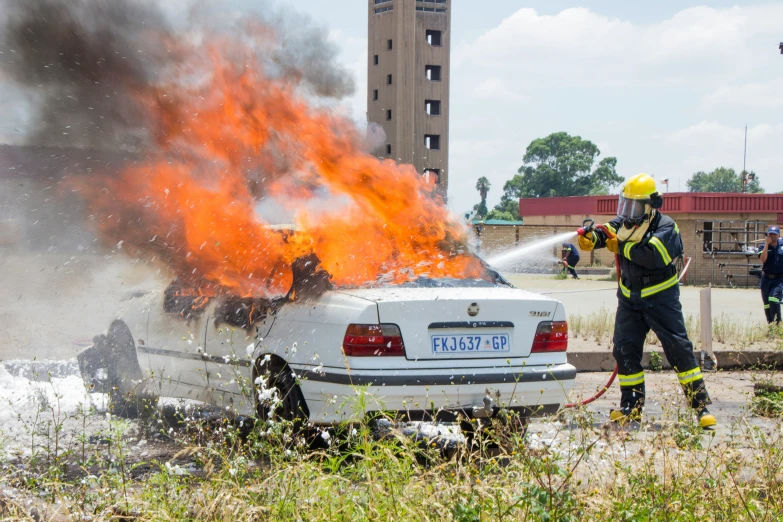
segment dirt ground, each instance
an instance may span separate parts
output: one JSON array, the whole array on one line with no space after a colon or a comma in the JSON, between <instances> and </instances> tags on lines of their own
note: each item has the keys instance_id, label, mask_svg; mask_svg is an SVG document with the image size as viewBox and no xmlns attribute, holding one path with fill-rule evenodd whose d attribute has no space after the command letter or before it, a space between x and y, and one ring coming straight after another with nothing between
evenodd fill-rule
<instances>
[{"instance_id":1,"label":"dirt ground","mask_svg":"<svg viewBox=\"0 0 783 522\"><path fill-rule=\"evenodd\" d=\"M35 452L31 444L48 444L46 433L57 428L62 447L82 451L84 439L99 445L111 430L110 416L106 414L106 398L102 394L88 393L81 382L75 360L53 363L37 363L22 361L0 364L0 461L23 459ZM762 379L783 385L783 374L741 371L709 373L704 377L713 402L711 409L721 427L716 433L717 441L732 434L729 427L741 421L764 427L774 427L775 421L750 415L747 404L753 396L753 384ZM647 394L646 419L650 422L636 427L638 431L655 431L659 422L675 422L680 414L691 415L685 404L674 373L670 371L646 373ZM154 426L142 429L138 421L130 421L125 430L130 443L133 461L149 458L154 447L155 458L163 460L170 458L182 449L174 440L168 437L169 431ZM591 396L606 383L609 373L579 373L575 385L569 400L576 402ZM619 403L619 385L615 382L603 397L585 407L585 412L592 416L596 426L608 422L609 410ZM530 428L532 442L551 442L562 432L579 428L572 426L564 426L550 417L533 421ZM168 407L183 402L163 398L161 403Z\"/></svg>"}]
</instances>

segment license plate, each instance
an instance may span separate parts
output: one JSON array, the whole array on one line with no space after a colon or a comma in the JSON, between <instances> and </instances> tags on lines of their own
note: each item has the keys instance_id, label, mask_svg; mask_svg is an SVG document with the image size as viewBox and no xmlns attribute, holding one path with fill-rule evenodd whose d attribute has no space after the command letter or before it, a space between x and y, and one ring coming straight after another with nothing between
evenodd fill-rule
<instances>
[{"instance_id":1,"label":"license plate","mask_svg":"<svg viewBox=\"0 0 783 522\"><path fill-rule=\"evenodd\" d=\"M475 335L431 335L431 341L432 353L436 354L447 353L473 353L492 352L501 353L510 351L510 337L506 334L479 334Z\"/></svg>"}]
</instances>

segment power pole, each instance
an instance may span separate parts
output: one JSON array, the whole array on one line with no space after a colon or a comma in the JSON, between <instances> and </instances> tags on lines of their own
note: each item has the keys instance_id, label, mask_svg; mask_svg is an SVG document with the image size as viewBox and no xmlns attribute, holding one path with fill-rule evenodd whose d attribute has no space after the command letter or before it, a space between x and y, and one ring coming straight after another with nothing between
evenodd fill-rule
<instances>
[{"instance_id":1,"label":"power pole","mask_svg":"<svg viewBox=\"0 0 783 522\"><path fill-rule=\"evenodd\" d=\"M745 127L744 141L743 164L743 170L741 174L741 193L747 193L747 181L748 183L747 176L746 165L747 143L747 123Z\"/></svg>"}]
</instances>

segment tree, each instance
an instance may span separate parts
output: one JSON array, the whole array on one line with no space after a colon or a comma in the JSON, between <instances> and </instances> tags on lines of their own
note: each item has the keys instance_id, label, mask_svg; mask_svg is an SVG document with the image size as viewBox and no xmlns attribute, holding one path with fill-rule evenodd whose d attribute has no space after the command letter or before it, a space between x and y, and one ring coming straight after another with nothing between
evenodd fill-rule
<instances>
[{"instance_id":1,"label":"tree","mask_svg":"<svg viewBox=\"0 0 783 522\"><path fill-rule=\"evenodd\" d=\"M498 220L513 221L517 221L520 219L511 213L506 211L501 211L496 209L492 209L486 214L485 220Z\"/></svg>"},{"instance_id":2,"label":"tree","mask_svg":"<svg viewBox=\"0 0 783 522\"><path fill-rule=\"evenodd\" d=\"M481 202L479 204L474 206L474 210L476 210L476 216L480 218L484 218L487 214L488 210L486 203L487 195L491 187L491 183L486 177L482 176L477 181L476 185L476 189L479 193L481 198Z\"/></svg>"},{"instance_id":3,"label":"tree","mask_svg":"<svg viewBox=\"0 0 783 522\"><path fill-rule=\"evenodd\" d=\"M515 175L513 179L506 182L503 187L504 191L499 204L495 206L493 210L496 211L510 214L515 220L519 220L521 218L519 212L519 202L520 194L519 185L516 181L521 176Z\"/></svg>"},{"instance_id":4,"label":"tree","mask_svg":"<svg viewBox=\"0 0 783 522\"><path fill-rule=\"evenodd\" d=\"M688 192L720 192L724 193L731 192L742 192L742 175L731 168L720 167L708 173L702 171L696 172L687 182ZM749 172L755 178L747 183L747 193L763 193L764 191L759 183L758 176L753 172Z\"/></svg>"},{"instance_id":5,"label":"tree","mask_svg":"<svg viewBox=\"0 0 783 522\"><path fill-rule=\"evenodd\" d=\"M523 165L515 176L504 185L504 193L499 204L494 208L518 215L518 210L513 210L518 204L518 199L525 197L546 197L608 194L611 188L623 181L623 177L616 173L617 160L613 157L602 158L594 169L594 164L601 152L595 144L578 136L571 136L563 131L535 140L527 147Z\"/></svg>"}]
</instances>

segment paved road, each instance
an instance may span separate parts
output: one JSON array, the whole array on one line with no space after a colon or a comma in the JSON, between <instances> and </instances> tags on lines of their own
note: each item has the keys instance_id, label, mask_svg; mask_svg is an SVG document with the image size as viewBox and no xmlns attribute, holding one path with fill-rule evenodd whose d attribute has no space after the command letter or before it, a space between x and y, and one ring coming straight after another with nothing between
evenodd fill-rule
<instances>
[{"instance_id":1,"label":"paved road","mask_svg":"<svg viewBox=\"0 0 783 522\"><path fill-rule=\"evenodd\" d=\"M586 276L579 280L560 280L548 275L507 274L508 279L517 286L529 291L548 294L564 303L569 314L587 315L603 308L613 314L616 308L616 283L601 281ZM765 321L759 289L712 288L713 317L725 314L755 322ZM685 314L699 315L700 293L702 287L684 286L681 289L681 300Z\"/></svg>"}]
</instances>

